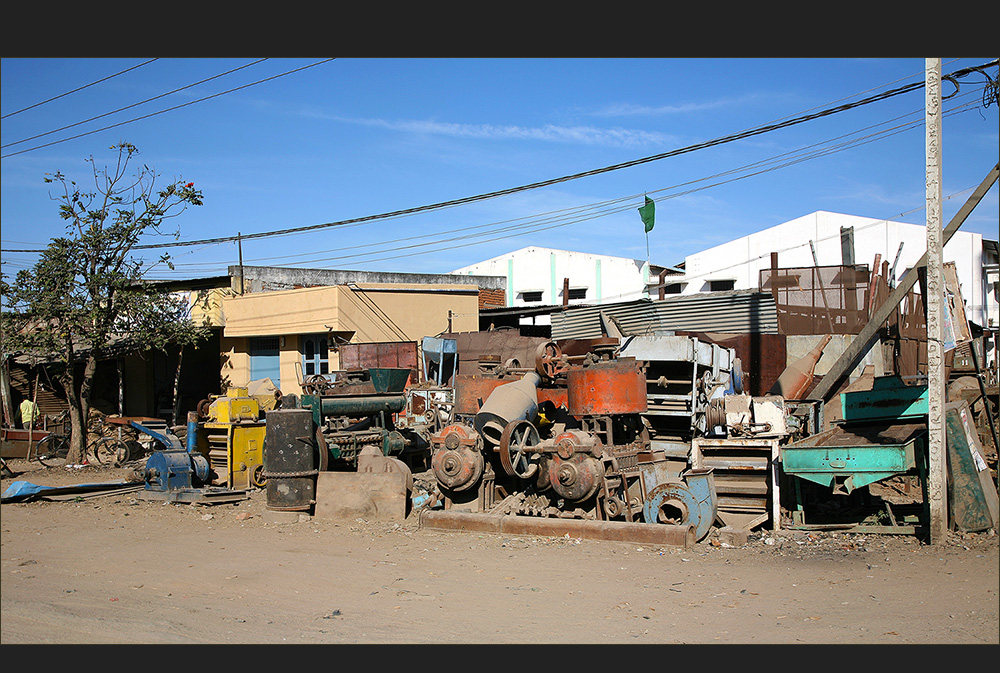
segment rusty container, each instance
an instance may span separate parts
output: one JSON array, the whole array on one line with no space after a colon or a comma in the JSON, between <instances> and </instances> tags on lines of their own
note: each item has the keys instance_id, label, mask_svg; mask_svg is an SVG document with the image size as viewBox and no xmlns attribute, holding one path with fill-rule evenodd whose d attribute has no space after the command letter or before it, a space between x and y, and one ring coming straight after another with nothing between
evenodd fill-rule
<instances>
[{"instance_id":1,"label":"rusty container","mask_svg":"<svg viewBox=\"0 0 1000 673\"><path fill-rule=\"evenodd\" d=\"M570 369L567 374L568 402L568 413L576 417L645 413L647 409L647 396L645 375L634 358L620 358L583 367Z\"/></svg>"},{"instance_id":2,"label":"rusty container","mask_svg":"<svg viewBox=\"0 0 1000 673\"><path fill-rule=\"evenodd\" d=\"M475 416L496 387L512 382L514 378L498 378L494 376L468 375L456 375L455 380L455 404L453 412L455 416Z\"/></svg>"},{"instance_id":3,"label":"rusty container","mask_svg":"<svg viewBox=\"0 0 1000 673\"><path fill-rule=\"evenodd\" d=\"M307 409L280 409L267 412L264 457L264 476L266 480L266 506L268 510L287 511L309 511L315 503L318 455L313 434L312 413Z\"/></svg>"}]
</instances>

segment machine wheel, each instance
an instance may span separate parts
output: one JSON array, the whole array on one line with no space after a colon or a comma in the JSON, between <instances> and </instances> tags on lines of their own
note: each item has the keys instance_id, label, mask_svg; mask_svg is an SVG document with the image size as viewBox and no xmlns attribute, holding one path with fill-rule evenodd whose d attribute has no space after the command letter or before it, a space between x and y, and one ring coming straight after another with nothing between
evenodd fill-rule
<instances>
[{"instance_id":1,"label":"machine wheel","mask_svg":"<svg viewBox=\"0 0 1000 673\"><path fill-rule=\"evenodd\" d=\"M526 479L534 475L537 470L538 465L529 462L530 449L540 443L540 438L537 430L533 424L528 421L520 420L508 423L501 435L498 448L501 464L508 475Z\"/></svg>"},{"instance_id":2,"label":"machine wheel","mask_svg":"<svg viewBox=\"0 0 1000 673\"><path fill-rule=\"evenodd\" d=\"M317 426L315 434L317 454L317 468L320 472L329 470L329 459L330 453L324 434L323 436L322 427Z\"/></svg>"},{"instance_id":3,"label":"machine wheel","mask_svg":"<svg viewBox=\"0 0 1000 673\"><path fill-rule=\"evenodd\" d=\"M69 440L67 436L51 434L39 440L36 446L36 456L40 463L48 467L59 467L65 465L69 449Z\"/></svg>"},{"instance_id":4,"label":"machine wheel","mask_svg":"<svg viewBox=\"0 0 1000 673\"><path fill-rule=\"evenodd\" d=\"M535 368L537 373L541 376L546 378L553 379L563 369L562 354L561 350L555 342L549 341L539 345L535 354Z\"/></svg>"},{"instance_id":5,"label":"machine wheel","mask_svg":"<svg viewBox=\"0 0 1000 673\"><path fill-rule=\"evenodd\" d=\"M251 475L251 481L254 486L258 488L264 488L266 485L267 479L264 473L264 466L261 463L253 468Z\"/></svg>"}]
</instances>

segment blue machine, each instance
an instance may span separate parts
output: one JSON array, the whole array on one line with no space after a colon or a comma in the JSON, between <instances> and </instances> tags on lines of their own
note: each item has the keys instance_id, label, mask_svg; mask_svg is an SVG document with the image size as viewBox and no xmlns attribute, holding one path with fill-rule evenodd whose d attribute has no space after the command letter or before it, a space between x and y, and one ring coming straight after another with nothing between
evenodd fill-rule
<instances>
[{"instance_id":1,"label":"blue machine","mask_svg":"<svg viewBox=\"0 0 1000 673\"><path fill-rule=\"evenodd\" d=\"M643 516L646 523L667 523L695 527L695 540L701 540L708 534L717 515L718 503L713 472L714 468L689 469L679 474L673 473L667 461L639 462L643 494Z\"/></svg>"},{"instance_id":2,"label":"blue machine","mask_svg":"<svg viewBox=\"0 0 1000 673\"><path fill-rule=\"evenodd\" d=\"M174 434L161 434L133 421L129 422L134 428L152 437L163 449L154 452L150 455L142 472L144 483L144 490L139 498L177 502L194 502L198 503L227 502L244 499L247 492L208 486L213 476L208 458L197 451L197 430L198 412L189 412L187 419L187 447L183 446Z\"/></svg>"}]
</instances>

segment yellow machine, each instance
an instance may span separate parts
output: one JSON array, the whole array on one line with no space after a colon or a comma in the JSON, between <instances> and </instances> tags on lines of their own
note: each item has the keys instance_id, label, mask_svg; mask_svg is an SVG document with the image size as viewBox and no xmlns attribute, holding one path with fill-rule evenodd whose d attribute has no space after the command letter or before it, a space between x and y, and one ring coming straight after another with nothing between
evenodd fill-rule
<instances>
[{"instance_id":1,"label":"yellow machine","mask_svg":"<svg viewBox=\"0 0 1000 673\"><path fill-rule=\"evenodd\" d=\"M246 387L229 387L225 396L215 396L199 404L199 414L207 419L198 424L197 444L199 452L207 456L220 484L224 481L226 486L231 489L263 488L266 480L263 476L264 448L266 424L261 418L261 410L259 400L249 395Z\"/></svg>"}]
</instances>

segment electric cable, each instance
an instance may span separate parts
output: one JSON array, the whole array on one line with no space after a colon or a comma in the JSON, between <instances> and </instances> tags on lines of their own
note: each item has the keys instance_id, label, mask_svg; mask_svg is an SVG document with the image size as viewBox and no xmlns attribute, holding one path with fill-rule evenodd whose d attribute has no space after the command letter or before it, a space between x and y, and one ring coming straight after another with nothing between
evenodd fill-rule
<instances>
[{"instance_id":1,"label":"electric cable","mask_svg":"<svg viewBox=\"0 0 1000 673\"><path fill-rule=\"evenodd\" d=\"M190 241L133 246L135 250L174 247L220 242L261 238L296 232L323 229L361 222L368 222L406 214L436 210L446 207L477 202L627 168L689 153L695 151L736 141L832 115L916 90L924 87L925 83L920 81L867 97L856 102L843 104L814 113L797 117L784 121L773 123L666 152L608 166L510 188L438 203L358 218L273 231ZM1000 62L996 60L983 66L967 68L951 73L950 77L962 77L982 67L990 67Z\"/></svg>"},{"instance_id":2,"label":"electric cable","mask_svg":"<svg viewBox=\"0 0 1000 673\"><path fill-rule=\"evenodd\" d=\"M214 239L207 239L199 241L177 242L175 243L134 246L134 249L143 249L199 245L205 245L217 243L239 241L237 240L256 238L268 236L277 236L312 231L316 229L335 226L355 226L376 219L386 219L392 217L396 217L413 214L427 210L451 207L469 202L491 198L497 195L512 193L549 184L553 184L575 178L621 168L659 159L710 146L724 142L729 142L733 140L748 137L779 128L824 116L848 109L880 100L896 95L910 91L923 86L923 82L915 83L879 94L875 96L871 96L855 103L840 106L821 111L820 113L791 118L789 122L765 125L752 130L741 133L723 137L715 140L666 153L604 168L555 179L498 192L493 192L488 194L436 204L380 215L372 216L339 222L293 228L289 229L272 232L264 232L256 234L249 234L244 236L228 237L222 237ZM978 66L957 71L948 76L954 78L963 77L973 72L982 72L982 68L992 66L998 62L995 61L984 66ZM3 252L38 252L38 250L6 250ZM539 222L534 222L523 226L535 226ZM676 194L665 198L674 198L682 194ZM632 198L633 197L626 197L615 201L620 201ZM823 153L827 153L841 150L827 150ZM381 254L390 250L386 250L376 253L369 254ZM567 222L559 226L564 226L571 222ZM375 244L371 244L367 246L360 247L370 247ZM509 227L499 231L509 230ZM343 259L343 257L333 258L334 259ZM796 163L806 159L799 159ZM382 259L393 259L391 257ZM723 183L716 183L716 186ZM371 261L381 261L379 260L368 260ZM785 164L783 167L791 164ZM408 248L414 246L405 246ZM703 178L703 180L711 178ZM536 231L541 229L531 230Z\"/></svg>"},{"instance_id":3,"label":"electric cable","mask_svg":"<svg viewBox=\"0 0 1000 673\"><path fill-rule=\"evenodd\" d=\"M295 73L334 60L333 57L247 84L168 108L104 127L83 133L11 153L0 155L0 159L14 156L57 144L128 124L209 100ZM235 240L234 236L231 240Z\"/></svg>"},{"instance_id":4,"label":"electric cable","mask_svg":"<svg viewBox=\"0 0 1000 673\"><path fill-rule=\"evenodd\" d=\"M290 258L300 260L295 264L349 260L362 258L366 256L424 247L446 242L451 247L468 247L454 245L455 241L509 232L508 235L494 237L482 242L491 242L514 236L538 232L601 217L632 209L636 194L612 200L534 216L527 223L513 224L476 234L467 233L472 229L477 229L526 220L528 217L440 232L353 246L338 246L337 251L354 250L405 242L407 245L363 253L316 259L315 255L331 252L330 250L275 257L256 258L250 261L258 262ZM825 148L814 149L811 153L795 157L804 150L818 147L823 143L817 143L734 169L670 187L644 192L648 194L655 194L747 170L754 167L773 165L765 170L760 170L735 178L663 196L659 200L675 198L737 180L744 179L871 142L890 133L895 134L913 128L919 120ZM910 115L903 115L894 119L825 141L830 143L900 119ZM414 239L447 237L427 243L413 243ZM390 256L364 261L385 261L398 258ZM791 157L784 164L772 165L784 157ZM952 115L966 110L958 109L950 110L946 115ZM439 252L450 248L439 248L426 252ZM290 262L271 266L289 266Z\"/></svg>"},{"instance_id":5,"label":"electric cable","mask_svg":"<svg viewBox=\"0 0 1000 673\"><path fill-rule=\"evenodd\" d=\"M0 119L5 119L11 116L18 114L61 98L121 75L158 60L158 58L153 58L146 61L111 75L56 96L13 112L0 116Z\"/></svg>"},{"instance_id":6,"label":"electric cable","mask_svg":"<svg viewBox=\"0 0 1000 673\"><path fill-rule=\"evenodd\" d=\"M230 70L199 81L121 108L78 122L0 146L0 148L4 148L23 143L42 137L56 133L112 115L159 99L233 73L245 68L252 66L267 60L267 58L262 58L257 60Z\"/></svg>"}]
</instances>

